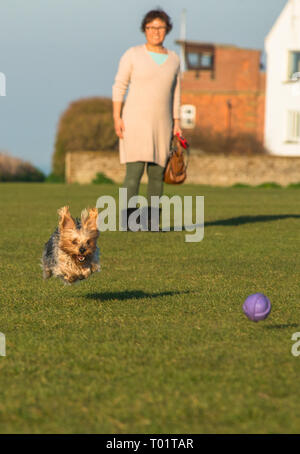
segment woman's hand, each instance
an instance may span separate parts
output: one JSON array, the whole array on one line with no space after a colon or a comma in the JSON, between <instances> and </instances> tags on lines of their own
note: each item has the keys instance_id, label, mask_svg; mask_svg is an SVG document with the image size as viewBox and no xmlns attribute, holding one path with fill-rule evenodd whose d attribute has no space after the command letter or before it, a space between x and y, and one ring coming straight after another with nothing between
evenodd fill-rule
<instances>
[{"instance_id":1,"label":"woman's hand","mask_svg":"<svg viewBox=\"0 0 300 454\"><path fill-rule=\"evenodd\" d=\"M180 127L180 120L178 119L174 119L173 133L174 137L178 132L181 136L182 135L182 131Z\"/></svg>"},{"instance_id":2,"label":"woman's hand","mask_svg":"<svg viewBox=\"0 0 300 454\"><path fill-rule=\"evenodd\" d=\"M118 137L121 139L123 138L123 133L125 130L124 122L122 118L120 117L114 119L114 125L115 131Z\"/></svg>"}]
</instances>

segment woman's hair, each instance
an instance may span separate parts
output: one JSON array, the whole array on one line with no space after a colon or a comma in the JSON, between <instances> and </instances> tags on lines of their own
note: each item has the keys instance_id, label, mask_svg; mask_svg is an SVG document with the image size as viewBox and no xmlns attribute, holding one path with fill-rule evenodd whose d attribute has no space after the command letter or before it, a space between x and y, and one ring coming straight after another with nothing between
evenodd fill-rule
<instances>
[{"instance_id":1,"label":"woman's hair","mask_svg":"<svg viewBox=\"0 0 300 454\"><path fill-rule=\"evenodd\" d=\"M167 13L163 10L159 8L158 9L149 11L144 17L141 24L141 30L144 34L146 26L146 25L156 19L160 19L165 22L167 28L166 32L167 34L172 30L173 26L171 19Z\"/></svg>"}]
</instances>

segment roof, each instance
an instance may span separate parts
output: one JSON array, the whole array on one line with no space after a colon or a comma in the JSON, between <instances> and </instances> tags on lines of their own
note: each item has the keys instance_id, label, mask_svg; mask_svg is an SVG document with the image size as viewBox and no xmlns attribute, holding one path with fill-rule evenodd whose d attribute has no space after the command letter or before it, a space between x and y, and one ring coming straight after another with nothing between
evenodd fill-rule
<instances>
[{"instance_id":1,"label":"roof","mask_svg":"<svg viewBox=\"0 0 300 454\"><path fill-rule=\"evenodd\" d=\"M194 47L213 48L220 47L227 48L231 48L245 50L261 51L261 49L248 48L242 47L232 44L217 43L201 42L197 41L181 40L180 39L175 41L176 44L184 44L188 46Z\"/></svg>"}]
</instances>

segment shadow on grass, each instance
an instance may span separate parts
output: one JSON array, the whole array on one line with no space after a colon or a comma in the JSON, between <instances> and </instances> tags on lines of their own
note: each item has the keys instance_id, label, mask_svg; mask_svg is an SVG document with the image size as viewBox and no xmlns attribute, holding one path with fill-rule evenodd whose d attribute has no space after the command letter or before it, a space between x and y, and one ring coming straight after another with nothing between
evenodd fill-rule
<instances>
[{"instance_id":1,"label":"shadow on grass","mask_svg":"<svg viewBox=\"0 0 300 454\"><path fill-rule=\"evenodd\" d=\"M131 290L133 291L113 292L93 293L85 295L85 297L93 300L98 299L102 301L107 301L116 299L117 300L144 299L146 298L149 299L166 296L180 295L190 293L189 291L171 291L152 293L148 293L141 290Z\"/></svg>"},{"instance_id":2,"label":"shadow on grass","mask_svg":"<svg viewBox=\"0 0 300 454\"><path fill-rule=\"evenodd\" d=\"M235 226L252 223L265 222L275 221L277 220L294 218L296 219L300 218L300 215L294 214L282 214L280 215L258 215L250 216L252 215L245 216L241 216L213 221L209 221L204 223L204 227L217 226ZM182 231L191 232L193 230L186 229L184 225L182 225ZM175 230L174 226L171 226L169 231L173 232L179 230ZM189 227L195 229L196 226L201 227L201 223L196 225Z\"/></svg>"},{"instance_id":3,"label":"shadow on grass","mask_svg":"<svg viewBox=\"0 0 300 454\"><path fill-rule=\"evenodd\" d=\"M263 327L266 329L282 329L291 328L295 328L300 326L300 324L292 323L288 323L290 324L283 324L267 325Z\"/></svg>"},{"instance_id":4,"label":"shadow on grass","mask_svg":"<svg viewBox=\"0 0 300 454\"><path fill-rule=\"evenodd\" d=\"M292 214L284 214L280 215L270 215L242 216L226 219L208 222L205 222L205 227L212 226L224 226L241 225L249 223L266 222L274 221L283 219L296 218L300 218L300 215Z\"/></svg>"}]
</instances>

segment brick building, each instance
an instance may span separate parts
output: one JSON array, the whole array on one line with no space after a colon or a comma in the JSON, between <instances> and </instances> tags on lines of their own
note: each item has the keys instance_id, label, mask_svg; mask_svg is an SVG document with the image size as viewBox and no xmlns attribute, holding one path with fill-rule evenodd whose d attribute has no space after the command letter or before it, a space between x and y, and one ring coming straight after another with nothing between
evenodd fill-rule
<instances>
[{"instance_id":1,"label":"brick building","mask_svg":"<svg viewBox=\"0 0 300 454\"><path fill-rule=\"evenodd\" d=\"M183 129L192 129L198 127L203 131L214 133L221 133L228 136L233 136L242 133L249 133L262 143L264 134L265 88L265 74L261 69L261 50L247 49L231 45L213 44L179 40L175 42L181 46L181 55L183 56L182 90L181 100L182 106L181 116Z\"/></svg>"}]
</instances>

